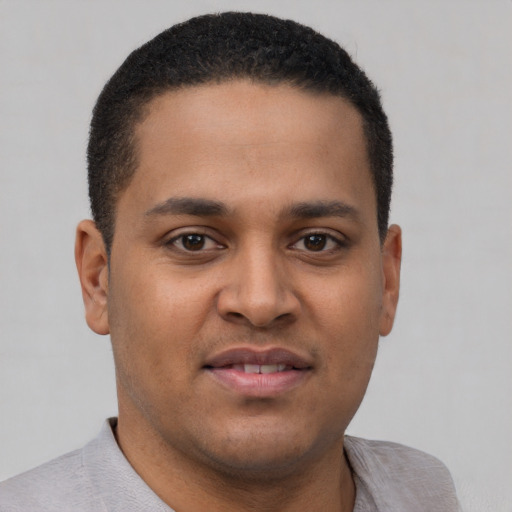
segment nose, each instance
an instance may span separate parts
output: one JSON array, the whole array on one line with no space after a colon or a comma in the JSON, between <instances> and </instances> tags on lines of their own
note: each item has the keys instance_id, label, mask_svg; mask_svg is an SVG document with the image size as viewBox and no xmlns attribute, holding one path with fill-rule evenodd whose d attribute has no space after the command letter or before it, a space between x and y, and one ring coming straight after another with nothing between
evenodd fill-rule
<instances>
[{"instance_id":1,"label":"nose","mask_svg":"<svg viewBox=\"0 0 512 512\"><path fill-rule=\"evenodd\" d=\"M259 250L239 254L232 266L225 271L229 273L226 279L225 285L219 293L217 304L218 312L225 320L236 323L249 325L260 328L266 328L279 324L287 324L296 320L300 309L300 301L293 289L291 277L282 266L272 252Z\"/></svg>"}]
</instances>

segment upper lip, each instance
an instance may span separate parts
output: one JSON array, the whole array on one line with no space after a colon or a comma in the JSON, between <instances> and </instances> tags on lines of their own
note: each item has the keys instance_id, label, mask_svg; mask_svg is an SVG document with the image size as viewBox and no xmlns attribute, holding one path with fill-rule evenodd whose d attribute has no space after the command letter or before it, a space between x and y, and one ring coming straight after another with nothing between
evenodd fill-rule
<instances>
[{"instance_id":1,"label":"upper lip","mask_svg":"<svg viewBox=\"0 0 512 512\"><path fill-rule=\"evenodd\" d=\"M258 349L251 347L241 347L237 348L232 348L221 352L213 356L206 361L204 367L219 368L232 365L239 364L273 365L282 364L298 369L308 369L312 367L312 363L310 358L300 355L288 349L277 347L262 349Z\"/></svg>"}]
</instances>

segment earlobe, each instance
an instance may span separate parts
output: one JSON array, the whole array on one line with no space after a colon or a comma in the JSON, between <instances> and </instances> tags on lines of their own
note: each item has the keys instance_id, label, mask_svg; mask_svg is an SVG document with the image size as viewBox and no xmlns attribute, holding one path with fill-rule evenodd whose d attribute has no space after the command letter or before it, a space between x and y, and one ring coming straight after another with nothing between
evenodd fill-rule
<instances>
[{"instance_id":1,"label":"earlobe","mask_svg":"<svg viewBox=\"0 0 512 512\"><path fill-rule=\"evenodd\" d=\"M80 280L87 324L96 334L108 334L109 330L107 300L108 296L108 257L101 234L92 220L85 220L80 222L76 230L75 253L75 259Z\"/></svg>"},{"instance_id":2,"label":"earlobe","mask_svg":"<svg viewBox=\"0 0 512 512\"><path fill-rule=\"evenodd\" d=\"M382 250L383 293L382 306L380 322L380 335L385 336L389 334L393 326L399 296L400 280L400 272L402 253L402 241L401 228L396 225L390 225Z\"/></svg>"}]
</instances>

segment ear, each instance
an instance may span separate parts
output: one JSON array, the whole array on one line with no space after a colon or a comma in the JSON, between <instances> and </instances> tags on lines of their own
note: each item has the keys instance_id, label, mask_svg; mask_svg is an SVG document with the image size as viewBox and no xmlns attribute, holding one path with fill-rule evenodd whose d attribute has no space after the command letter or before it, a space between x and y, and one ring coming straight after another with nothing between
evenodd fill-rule
<instances>
[{"instance_id":1,"label":"ear","mask_svg":"<svg viewBox=\"0 0 512 512\"><path fill-rule=\"evenodd\" d=\"M107 301L108 297L108 258L101 234L92 220L85 220L80 222L76 230L75 253L75 259L80 280L87 324L96 334L109 334Z\"/></svg>"},{"instance_id":2,"label":"ear","mask_svg":"<svg viewBox=\"0 0 512 512\"><path fill-rule=\"evenodd\" d=\"M382 252L383 295L382 306L380 321L380 335L385 336L389 334L393 326L399 296L400 278L400 270L402 254L402 241L401 228L396 225L391 225L388 230L386 238L383 245Z\"/></svg>"}]
</instances>

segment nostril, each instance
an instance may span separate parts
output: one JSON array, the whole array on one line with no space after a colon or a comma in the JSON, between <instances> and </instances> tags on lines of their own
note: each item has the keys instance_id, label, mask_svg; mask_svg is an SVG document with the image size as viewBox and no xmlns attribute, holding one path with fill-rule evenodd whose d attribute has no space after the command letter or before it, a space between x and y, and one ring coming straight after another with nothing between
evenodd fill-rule
<instances>
[{"instance_id":1,"label":"nostril","mask_svg":"<svg viewBox=\"0 0 512 512\"><path fill-rule=\"evenodd\" d=\"M239 319L240 318L244 318L244 315L238 312L229 312L228 314L230 317Z\"/></svg>"},{"instance_id":2,"label":"nostril","mask_svg":"<svg viewBox=\"0 0 512 512\"><path fill-rule=\"evenodd\" d=\"M226 321L236 323L246 323L258 328L273 326L282 326L287 325L295 319L300 307L297 297L287 289L278 289L275 281L271 290L270 285L263 287L261 279L256 283L254 279L249 282L246 280L236 286L225 287L218 293L216 308L220 316Z\"/></svg>"}]
</instances>

